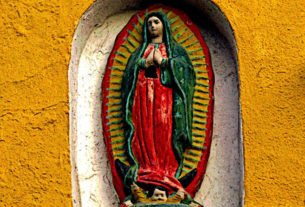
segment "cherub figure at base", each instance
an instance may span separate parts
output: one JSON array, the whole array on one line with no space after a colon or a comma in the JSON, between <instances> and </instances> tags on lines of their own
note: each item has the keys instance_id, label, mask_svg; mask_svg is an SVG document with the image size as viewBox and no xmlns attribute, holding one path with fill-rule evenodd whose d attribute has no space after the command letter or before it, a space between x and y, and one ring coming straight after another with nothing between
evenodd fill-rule
<instances>
[{"instance_id":1,"label":"cherub figure at base","mask_svg":"<svg viewBox=\"0 0 305 207\"><path fill-rule=\"evenodd\" d=\"M184 199L187 194L182 190L178 190L172 197L168 197L168 190L165 188L161 186L153 186L148 190L150 191L146 192L136 184L134 182L131 186L132 193L132 197L124 202L121 206L122 207L130 207L135 205L136 204L156 204L156 203L160 204L164 203L165 204L176 204L183 203L193 207L202 207L201 205L189 200L189 198Z\"/></svg>"}]
</instances>

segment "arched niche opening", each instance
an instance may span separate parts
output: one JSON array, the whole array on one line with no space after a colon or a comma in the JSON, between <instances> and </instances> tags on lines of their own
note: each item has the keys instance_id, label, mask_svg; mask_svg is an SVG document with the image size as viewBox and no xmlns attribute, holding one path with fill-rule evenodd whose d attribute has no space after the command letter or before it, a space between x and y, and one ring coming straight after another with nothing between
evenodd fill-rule
<instances>
[{"instance_id":1,"label":"arched niche opening","mask_svg":"<svg viewBox=\"0 0 305 207\"><path fill-rule=\"evenodd\" d=\"M108 57L112 49L117 35L127 23L131 16L150 5L148 1L121 1L97 0L82 17L74 35L69 70L70 120L70 140L72 175L72 197L74 206L99 206L103 207L118 206L119 200L113 187L110 168L106 153L106 149L102 134L101 111L101 85ZM200 189L196 195L195 199L207 207L220 206L243 206L243 159L239 94L237 49L232 28L226 17L212 1L201 1L180 1L173 4L167 3L168 5L185 11L196 25L200 28L202 35L211 53L212 65L215 77L214 94L215 100L213 134L210 156L206 173Z\"/></svg>"}]
</instances>

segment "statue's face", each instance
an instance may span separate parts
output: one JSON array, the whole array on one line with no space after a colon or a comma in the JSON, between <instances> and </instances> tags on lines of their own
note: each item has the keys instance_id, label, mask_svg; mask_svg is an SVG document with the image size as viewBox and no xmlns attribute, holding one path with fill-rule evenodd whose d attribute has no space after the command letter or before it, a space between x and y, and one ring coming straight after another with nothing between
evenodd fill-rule
<instances>
[{"instance_id":1,"label":"statue's face","mask_svg":"<svg viewBox=\"0 0 305 207\"><path fill-rule=\"evenodd\" d=\"M158 189L155 189L153 194L151 198L152 201L164 201L164 203L167 199L166 192Z\"/></svg>"},{"instance_id":2,"label":"statue's face","mask_svg":"<svg viewBox=\"0 0 305 207\"><path fill-rule=\"evenodd\" d=\"M152 37L158 37L163 35L163 25L162 21L157 17L153 16L148 19L148 28L149 32Z\"/></svg>"}]
</instances>

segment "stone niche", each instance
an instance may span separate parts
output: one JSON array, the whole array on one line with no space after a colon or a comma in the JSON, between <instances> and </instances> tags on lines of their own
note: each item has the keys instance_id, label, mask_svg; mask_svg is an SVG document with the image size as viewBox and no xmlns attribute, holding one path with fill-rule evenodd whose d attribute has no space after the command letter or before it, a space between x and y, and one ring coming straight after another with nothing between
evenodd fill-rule
<instances>
[{"instance_id":1,"label":"stone niche","mask_svg":"<svg viewBox=\"0 0 305 207\"><path fill-rule=\"evenodd\" d=\"M72 193L73 205L77 207L114 207L119 205L119 200L112 184L112 178L105 145L102 134L101 111L101 85L108 57L112 49L117 35L127 23L133 14L151 5L149 1L123 1L97 0L83 15L75 32L72 47L71 58L69 68L70 112L70 139L72 174ZM215 100L213 133L210 156L205 176L200 189L197 193L195 199L206 207L229 207L243 206L243 198L244 194L243 185L243 152L241 130L241 117L240 112L237 49L232 28L226 17L216 5L210 0L191 0L172 3L168 2L160 2L184 11L200 29L205 42L209 48L215 77L214 94Z\"/></svg>"}]
</instances>

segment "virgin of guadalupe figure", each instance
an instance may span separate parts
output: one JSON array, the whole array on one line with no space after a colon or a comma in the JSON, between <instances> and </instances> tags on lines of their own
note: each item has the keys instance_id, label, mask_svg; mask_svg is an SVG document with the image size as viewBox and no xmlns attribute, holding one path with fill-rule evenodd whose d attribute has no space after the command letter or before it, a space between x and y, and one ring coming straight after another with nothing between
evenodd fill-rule
<instances>
[{"instance_id":1,"label":"virgin of guadalupe figure","mask_svg":"<svg viewBox=\"0 0 305 207\"><path fill-rule=\"evenodd\" d=\"M144 189L148 186L157 186L165 190L170 194L179 191L183 191L184 187L178 179L181 174L183 161L183 155L187 147L192 146L192 106L195 83L195 73L190 59L185 49L176 42L172 36L171 26L166 16L161 12L152 12L146 16L143 26L143 40L142 44L129 58L122 81L122 93L124 136L127 141L126 147L130 166L124 176L124 184L127 194L131 194L131 186L135 183Z\"/></svg>"}]
</instances>

